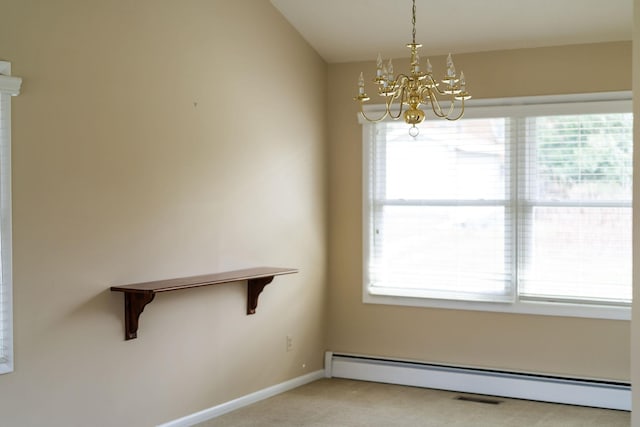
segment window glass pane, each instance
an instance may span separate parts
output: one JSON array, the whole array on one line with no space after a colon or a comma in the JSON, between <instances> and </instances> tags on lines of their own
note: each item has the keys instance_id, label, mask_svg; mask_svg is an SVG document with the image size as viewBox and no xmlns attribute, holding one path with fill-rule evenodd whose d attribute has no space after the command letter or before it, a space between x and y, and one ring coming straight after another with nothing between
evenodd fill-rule
<instances>
[{"instance_id":1,"label":"window glass pane","mask_svg":"<svg viewBox=\"0 0 640 427\"><path fill-rule=\"evenodd\" d=\"M526 124L526 136L525 165L520 180L526 189L519 215L520 243L519 289L522 296L549 299L599 300L631 301L631 196L632 174L632 114L615 114L566 115L528 118Z\"/></svg>"},{"instance_id":2,"label":"window glass pane","mask_svg":"<svg viewBox=\"0 0 640 427\"><path fill-rule=\"evenodd\" d=\"M541 200L630 200L632 180L632 113L627 114L601 114L539 117L529 119L527 143L531 154L529 172L529 198Z\"/></svg>"},{"instance_id":3,"label":"window glass pane","mask_svg":"<svg viewBox=\"0 0 640 427\"><path fill-rule=\"evenodd\" d=\"M464 120L456 122L432 121L425 122L420 128L420 134L415 139L408 135L406 123L386 123L386 171L385 191L387 199L505 199L505 118L491 119Z\"/></svg>"},{"instance_id":4,"label":"window glass pane","mask_svg":"<svg viewBox=\"0 0 640 427\"><path fill-rule=\"evenodd\" d=\"M522 295L545 298L631 301L631 208L559 207L532 207L526 221L526 232L522 239L527 247L522 248L523 260L520 272L520 290Z\"/></svg>"},{"instance_id":5,"label":"window glass pane","mask_svg":"<svg viewBox=\"0 0 640 427\"><path fill-rule=\"evenodd\" d=\"M505 295L510 285L510 268L508 264L510 257L509 239L505 234L505 208L501 206L380 206L380 213L374 225L374 248L371 261L370 276L373 286L428 290L431 296L464 298L464 294L471 294L477 299L490 299Z\"/></svg>"},{"instance_id":6,"label":"window glass pane","mask_svg":"<svg viewBox=\"0 0 640 427\"><path fill-rule=\"evenodd\" d=\"M372 161L374 171L371 191L373 197L370 268L369 272L370 290L395 288L399 292L420 291L419 296L450 299L503 300L511 298L511 234L505 199L509 188L509 158L505 144L506 118L466 120L457 122L429 121L421 125L418 138L410 137L405 123L385 123L379 125Z\"/></svg>"}]
</instances>

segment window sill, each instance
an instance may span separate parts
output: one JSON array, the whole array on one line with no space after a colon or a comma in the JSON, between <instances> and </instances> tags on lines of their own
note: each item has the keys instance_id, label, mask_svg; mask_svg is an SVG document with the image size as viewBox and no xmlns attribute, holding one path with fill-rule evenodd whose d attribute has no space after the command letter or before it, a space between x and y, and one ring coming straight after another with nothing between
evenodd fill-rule
<instances>
[{"instance_id":1,"label":"window sill","mask_svg":"<svg viewBox=\"0 0 640 427\"><path fill-rule=\"evenodd\" d=\"M631 307L621 307L598 305L576 304L545 302L522 301L518 302L485 302L445 300L415 297L399 296L380 293L373 293L366 288L363 293L363 302L367 304L378 304L404 306L477 311L553 316L619 320L631 320Z\"/></svg>"}]
</instances>

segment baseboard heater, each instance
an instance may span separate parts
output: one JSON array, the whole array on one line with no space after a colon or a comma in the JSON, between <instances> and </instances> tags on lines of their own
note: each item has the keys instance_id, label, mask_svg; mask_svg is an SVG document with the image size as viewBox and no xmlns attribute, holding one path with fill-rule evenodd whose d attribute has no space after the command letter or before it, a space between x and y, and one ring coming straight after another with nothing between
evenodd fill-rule
<instances>
[{"instance_id":1,"label":"baseboard heater","mask_svg":"<svg viewBox=\"0 0 640 427\"><path fill-rule=\"evenodd\" d=\"M586 379L577 379L533 374L441 365L408 361L394 360L327 352L325 356L325 376L429 388L460 392L548 402L631 411L631 387L629 383Z\"/></svg>"}]
</instances>

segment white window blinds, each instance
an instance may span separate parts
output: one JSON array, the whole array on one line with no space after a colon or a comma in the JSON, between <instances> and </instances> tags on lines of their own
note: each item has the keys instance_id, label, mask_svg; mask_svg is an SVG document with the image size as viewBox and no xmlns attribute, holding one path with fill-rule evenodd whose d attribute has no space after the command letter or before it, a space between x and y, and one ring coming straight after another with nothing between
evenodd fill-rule
<instances>
[{"instance_id":1,"label":"white window blinds","mask_svg":"<svg viewBox=\"0 0 640 427\"><path fill-rule=\"evenodd\" d=\"M508 129L506 119L498 118L468 120L453 122L432 121L425 123L416 139L409 136L403 123L386 123L375 126L375 144L372 150L370 232L370 286L372 292L395 290L409 296L482 300L509 299L511 294L511 228L510 209L509 152L505 135Z\"/></svg>"},{"instance_id":2,"label":"white window blinds","mask_svg":"<svg viewBox=\"0 0 640 427\"><path fill-rule=\"evenodd\" d=\"M624 305L631 300L631 183L632 119L629 102L580 103L473 108L465 119L454 122L428 120L421 124L418 138L409 137L405 123L387 122L364 125L366 182L365 209L365 289L369 294L437 299L511 303L522 301L544 301Z\"/></svg>"},{"instance_id":3,"label":"white window blinds","mask_svg":"<svg viewBox=\"0 0 640 427\"><path fill-rule=\"evenodd\" d=\"M520 248L519 289L522 297L561 300L631 302L631 206L632 184L632 113L615 113L529 117L525 121L524 132L519 138L524 145L523 167L519 178L521 187L519 210L519 236Z\"/></svg>"}]
</instances>

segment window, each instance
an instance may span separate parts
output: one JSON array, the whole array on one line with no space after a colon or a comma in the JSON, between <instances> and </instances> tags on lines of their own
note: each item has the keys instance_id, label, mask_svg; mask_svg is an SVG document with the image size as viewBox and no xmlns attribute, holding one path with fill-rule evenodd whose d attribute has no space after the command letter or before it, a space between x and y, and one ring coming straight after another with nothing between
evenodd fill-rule
<instances>
[{"instance_id":1,"label":"window","mask_svg":"<svg viewBox=\"0 0 640 427\"><path fill-rule=\"evenodd\" d=\"M11 237L11 137L11 110L10 97L19 94L21 79L10 76L10 63L0 60L0 374L13 371L12 309L12 278Z\"/></svg>"},{"instance_id":2,"label":"window","mask_svg":"<svg viewBox=\"0 0 640 427\"><path fill-rule=\"evenodd\" d=\"M609 94L610 100L599 100L586 96L510 99L511 106L500 100L479 102L468 108L462 121L425 120L416 139L409 137L406 124L392 121L364 125L365 160L364 257L364 302L610 318L628 318L631 299L631 197L633 136L630 94Z\"/></svg>"}]
</instances>

